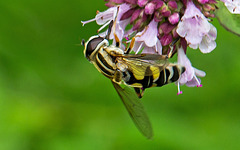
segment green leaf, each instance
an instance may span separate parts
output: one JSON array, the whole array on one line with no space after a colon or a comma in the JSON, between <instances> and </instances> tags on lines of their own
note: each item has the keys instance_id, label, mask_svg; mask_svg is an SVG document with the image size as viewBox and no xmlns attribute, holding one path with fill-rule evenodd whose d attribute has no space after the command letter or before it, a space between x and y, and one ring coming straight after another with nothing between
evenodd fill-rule
<instances>
[{"instance_id":1,"label":"green leaf","mask_svg":"<svg viewBox=\"0 0 240 150\"><path fill-rule=\"evenodd\" d=\"M215 14L220 23L226 30L231 32L239 36L240 36L240 15L238 14L231 14L224 4L220 2L217 5L218 8L215 12Z\"/></svg>"}]
</instances>

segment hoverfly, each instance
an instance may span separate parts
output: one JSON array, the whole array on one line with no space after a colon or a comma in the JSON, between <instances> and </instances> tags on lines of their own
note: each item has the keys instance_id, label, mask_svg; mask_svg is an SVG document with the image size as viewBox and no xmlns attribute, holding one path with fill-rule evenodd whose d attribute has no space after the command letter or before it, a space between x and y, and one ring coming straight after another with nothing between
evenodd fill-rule
<instances>
[{"instance_id":1,"label":"hoverfly","mask_svg":"<svg viewBox=\"0 0 240 150\"><path fill-rule=\"evenodd\" d=\"M133 37L128 49L124 50L119 47L120 43L119 39L113 31L113 34L116 41L116 45L110 45L108 41L112 26L114 27L113 22L111 22L108 29L108 32L105 38L97 35L92 37L85 43L83 40L84 50L84 56L96 67L98 71L111 80L112 83L133 121L142 134L148 138L151 138L153 135L151 124L147 115L139 98L143 97L144 89L152 87L159 87L169 83L177 81L182 73L185 71L185 68L176 64L170 63L168 61L168 56L163 55L147 54L129 54L133 47L135 41L135 37ZM126 86L123 89L122 84Z\"/></svg>"}]
</instances>

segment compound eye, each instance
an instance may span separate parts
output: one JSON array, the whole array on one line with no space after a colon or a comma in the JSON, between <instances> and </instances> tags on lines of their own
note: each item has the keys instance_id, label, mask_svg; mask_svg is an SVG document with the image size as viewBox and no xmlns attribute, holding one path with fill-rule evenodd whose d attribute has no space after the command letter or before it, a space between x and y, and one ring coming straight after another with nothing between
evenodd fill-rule
<instances>
[{"instance_id":1,"label":"compound eye","mask_svg":"<svg viewBox=\"0 0 240 150\"><path fill-rule=\"evenodd\" d=\"M86 57L89 58L89 57L96 48L98 45L100 43L105 39L101 37L96 37L98 38L95 38L89 41L87 45L86 52Z\"/></svg>"}]
</instances>

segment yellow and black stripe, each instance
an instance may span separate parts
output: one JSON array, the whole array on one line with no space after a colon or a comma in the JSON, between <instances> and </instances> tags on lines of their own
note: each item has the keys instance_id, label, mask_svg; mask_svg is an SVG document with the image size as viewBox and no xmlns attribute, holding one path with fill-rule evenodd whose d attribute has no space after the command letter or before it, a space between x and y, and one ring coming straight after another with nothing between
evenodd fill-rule
<instances>
[{"instance_id":1,"label":"yellow and black stripe","mask_svg":"<svg viewBox=\"0 0 240 150\"><path fill-rule=\"evenodd\" d=\"M128 80L125 80L125 83L130 86L134 87L137 94L141 99L143 93L146 88L156 87L160 87L169 83L171 83L177 81L182 73L185 71L185 68L180 66L176 64L172 64L161 70L160 66L159 69L156 69L156 66L150 66L146 68L145 75L141 77L135 75L132 71L128 70L123 74L127 75L128 73L129 77ZM122 79L126 79L125 75L124 78Z\"/></svg>"}]
</instances>

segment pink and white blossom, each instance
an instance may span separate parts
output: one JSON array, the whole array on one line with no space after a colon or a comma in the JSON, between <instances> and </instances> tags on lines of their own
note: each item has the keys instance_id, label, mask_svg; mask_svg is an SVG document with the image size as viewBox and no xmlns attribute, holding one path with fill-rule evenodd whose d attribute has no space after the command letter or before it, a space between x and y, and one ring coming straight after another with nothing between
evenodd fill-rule
<instances>
[{"instance_id":1,"label":"pink and white blossom","mask_svg":"<svg viewBox=\"0 0 240 150\"><path fill-rule=\"evenodd\" d=\"M157 29L158 23L153 20L152 20L146 28L142 31L136 34L135 44L133 49L137 54L144 46L144 49L142 53L153 53L162 54L162 46L160 42L160 41L157 36L158 34L158 27Z\"/></svg>"},{"instance_id":2,"label":"pink and white blossom","mask_svg":"<svg viewBox=\"0 0 240 150\"><path fill-rule=\"evenodd\" d=\"M116 23L115 32L118 37L120 40L124 37L125 31L124 31L126 27L130 22L130 19L120 20L123 14L129 10L130 9L130 5L124 3L118 6L114 7L112 7L103 12L99 12L94 19L93 19L86 21L81 21L83 25L83 26L88 23L95 21L98 25L102 25L102 26L98 31L102 30L104 28L108 25L110 24L110 22L115 20L116 18ZM114 39L113 34L111 31L110 39ZM101 33L101 35L105 35L107 33L105 32L103 33ZM112 30L113 32L113 27Z\"/></svg>"},{"instance_id":3,"label":"pink and white blossom","mask_svg":"<svg viewBox=\"0 0 240 150\"><path fill-rule=\"evenodd\" d=\"M202 53L209 53L214 49L216 48L216 42L215 42L217 34L217 30L211 23L210 25L210 29L208 33L208 34L205 35L202 40L200 44L199 45L199 49L200 49Z\"/></svg>"},{"instance_id":4,"label":"pink and white blossom","mask_svg":"<svg viewBox=\"0 0 240 150\"><path fill-rule=\"evenodd\" d=\"M122 15L130 9L130 5L126 4L123 4L119 6L118 17L117 15L116 21L116 25L115 32L119 39L122 40L124 37L126 33L125 34L125 30L126 26L130 23L130 18L123 20L121 20ZM114 39L113 32L112 31L111 36L110 34L110 39ZM112 30L113 31L113 28Z\"/></svg>"},{"instance_id":5,"label":"pink and white blossom","mask_svg":"<svg viewBox=\"0 0 240 150\"><path fill-rule=\"evenodd\" d=\"M189 1L187 5L187 9L185 11L184 15L179 23L176 31L179 35L180 36L185 38L191 48L195 49L199 48L203 53L207 53L212 51L216 46L214 46L215 41L217 33L215 32L217 32L214 26L209 23L208 20L194 4L193 2Z\"/></svg>"},{"instance_id":6,"label":"pink and white blossom","mask_svg":"<svg viewBox=\"0 0 240 150\"><path fill-rule=\"evenodd\" d=\"M83 26L88 23L95 21L97 21L95 22L99 25L103 25L107 23L108 22L109 22L108 25L110 22L109 21L114 20L117 14L117 7L112 7L103 12L98 12L96 16L94 16L96 17L92 19L87 21L82 21L80 22L84 25Z\"/></svg>"},{"instance_id":7,"label":"pink and white blossom","mask_svg":"<svg viewBox=\"0 0 240 150\"><path fill-rule=\"evenodd\" d=\"M124 38L129 42L134 36L135 42L133 49L136 54L143 53L165 55L173 54L172 55L178 54L178 63L186 68L185 72L182 74L177 82L179 92L177 93L181 95L180 86L184 84L191 87L193 86L202 87L200 77L204 77L206 73L193 67L190 61L186 55L188 45L192 49L198 49L203 53L209 53L216 48L217 29L210 23L212 18L217 14L213 13L218 9L217 4L223 2L230 12L234 14L240 14L240 0L164 0L106 0L106 6L110 8L103 12L98 12L95 18L87 21L82 21L83 25L94 21L101 26L98 32L103 29L106 29L110 22L114 21L114 25L112 28L109 38L113 45L116 43L113 32L116 34L121 43L121 48L125 49L126 46ZM107 31L98 34L102 37L106 37Z\"/></svg>"},{"instance_id":8,"label":"pink and white blossom","mask_svg":"<svg viewBox=\"0 0 240 150\"><path fill-rule=\"evenodd\" d=\"M236 14L240 14L240 0L222 0L220 1L224 2L225 5L231 13Z\"/></svg>"},{"instance_id":9,"label":"pink and white blossom","mask_svg":"<svg viewBox=\"0 0 240 150\"><path fill-rule=\"evenodd\" d=\"M197 69L193 67L192 66L191 62L190 61L187 57L182 47L181 46L178 50L178 64L179 64L185 67L186 70L185 71L181 76L178 82L179 82L180 85L186 84L187 86L191 87L195 86L199 87L203 86L199 83L201 83L201 80L196 76L203 77L207 74L205 72Z\"/></svg>"}]
</instances>

